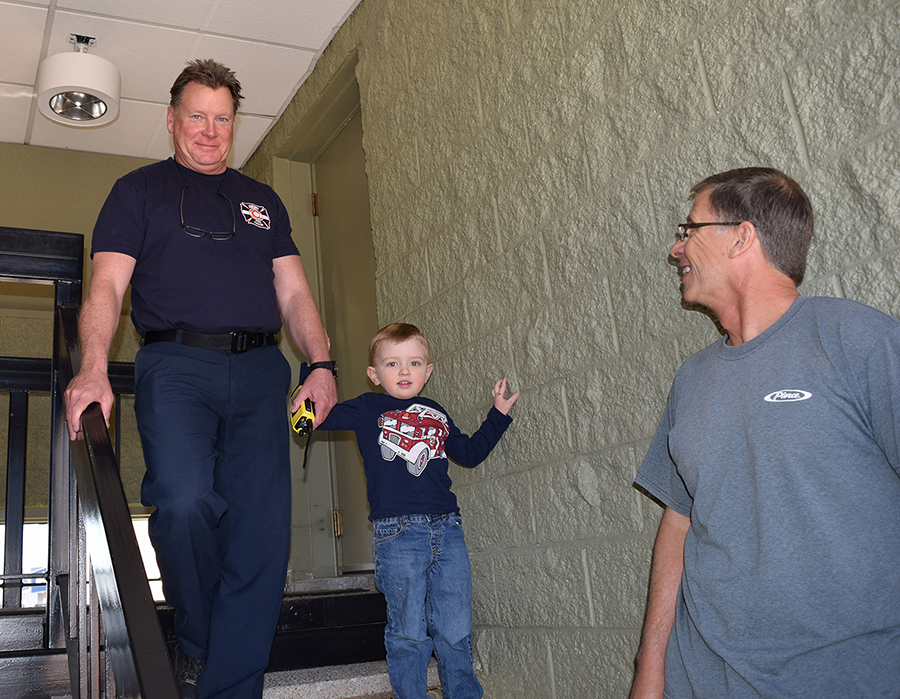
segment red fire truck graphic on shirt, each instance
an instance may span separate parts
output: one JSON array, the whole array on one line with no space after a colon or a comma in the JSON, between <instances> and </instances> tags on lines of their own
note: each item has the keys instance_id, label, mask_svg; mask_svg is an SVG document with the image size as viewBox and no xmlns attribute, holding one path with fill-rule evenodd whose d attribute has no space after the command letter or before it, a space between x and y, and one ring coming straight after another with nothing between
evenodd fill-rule
<instances>
[{"instance_id":1,"label":"red fire truck graphic on shirt","mask_svg":"<svg viewBox=\"0 0 900 699\"><path fill-rule=\"evenodd\" d=\"M378 440L383 458L389 461L400 455L407 463L407 470L416 477L421 475L430 459L445 457L444 444L449 434L447 417L441 412L420 404L414 404L403 410L389 411L379 417L378 424L381 431Z\"/></svg>"}]
</instances>

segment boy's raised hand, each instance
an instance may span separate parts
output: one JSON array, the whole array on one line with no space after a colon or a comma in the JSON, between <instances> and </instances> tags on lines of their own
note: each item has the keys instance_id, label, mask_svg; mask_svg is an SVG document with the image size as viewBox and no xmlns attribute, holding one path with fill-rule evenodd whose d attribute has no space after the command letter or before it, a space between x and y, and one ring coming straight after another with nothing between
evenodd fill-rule
<instances>
[{"instance_id":1,"label":"boy's raised hand","mask_svg":"<svg viewBox=\"0 0 900 699\"><path fill-rule=\"evenodd\" d=\"M494 401L494 405L498 411L507 416L509 411L519 396L518 391L507 398L505 396L507 388L507 378L504 378L498 381L493 388L491 393Z\"/></svg>"}]
</instances>

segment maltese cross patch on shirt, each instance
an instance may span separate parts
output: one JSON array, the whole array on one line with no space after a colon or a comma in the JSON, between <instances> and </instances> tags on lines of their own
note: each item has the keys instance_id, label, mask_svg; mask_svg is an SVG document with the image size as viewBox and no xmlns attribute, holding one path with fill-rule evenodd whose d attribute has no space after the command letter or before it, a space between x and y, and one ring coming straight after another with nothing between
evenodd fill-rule
<instances>
[{"instance_id":1,"label":"maltese cross patch on shirt","mask_svg":"<svg viewBox=\"0 0 900 699\"><path fill-rule=\"evenodd\" d=\"M243 202L240 204L241 212L245 221L260 228L268 230L270 227L270 221L269 216L265 207L250 203Z\"/></svg>"}]
</instances>

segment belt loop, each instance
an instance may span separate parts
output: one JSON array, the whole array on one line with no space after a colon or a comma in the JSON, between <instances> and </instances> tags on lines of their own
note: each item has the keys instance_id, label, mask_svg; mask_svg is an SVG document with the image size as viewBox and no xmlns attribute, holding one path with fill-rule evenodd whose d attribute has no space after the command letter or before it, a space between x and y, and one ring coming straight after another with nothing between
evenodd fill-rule
<instances>
[{"instance_id":1,"label":"belt loop","mask_svg":"<svg viewBox=\"0 0 900 699\"><path fill-rule=\"evenodd\" d=\"M175 337L174 342L177 344L182 344L183 329L176 329L175 332Z\"/></svg>"}]
</instances>

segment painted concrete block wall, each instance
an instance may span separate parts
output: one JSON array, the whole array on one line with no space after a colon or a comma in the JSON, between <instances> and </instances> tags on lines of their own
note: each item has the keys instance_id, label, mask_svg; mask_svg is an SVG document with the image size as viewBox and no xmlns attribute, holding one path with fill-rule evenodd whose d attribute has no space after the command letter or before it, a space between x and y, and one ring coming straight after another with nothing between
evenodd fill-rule
<instances>
[{"instance_id":1,"label":"painted concrete block wall","mask_svg":"<svg viewBox=\"0 0 900 699\"><path fill-rule=\"evenodd\" d=\"M689 208L687 189L704 176L733 167L763 165L782 168L806 187L818 218L804 293L851 297L900 315L900 6L896 0L736 0L688 2L643 0L363 0L244 172L266 179L273 156L341 64L357 51L377 274L379 323L404 320L420 325L432 341L437 369L426 392L442 402L464 430L474 430L488 408L491 382L505 374L521 394L509 433L490 459L474 471L452 470L473 561L476 648L488 697L544 698L626 697L643 614L650 550L661 510L630 487L680 362L718 336L708 316L681 308L677 275L666 254Z\"/></svg>"}]
</instances>

